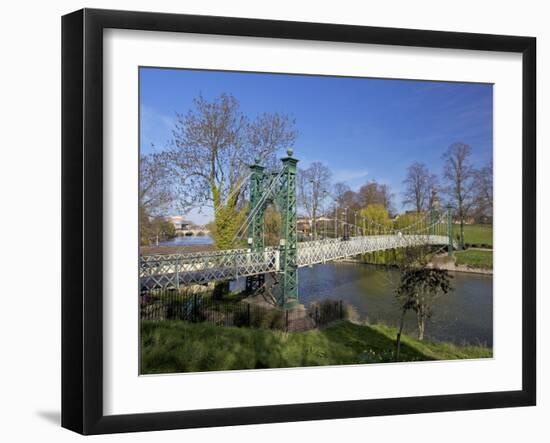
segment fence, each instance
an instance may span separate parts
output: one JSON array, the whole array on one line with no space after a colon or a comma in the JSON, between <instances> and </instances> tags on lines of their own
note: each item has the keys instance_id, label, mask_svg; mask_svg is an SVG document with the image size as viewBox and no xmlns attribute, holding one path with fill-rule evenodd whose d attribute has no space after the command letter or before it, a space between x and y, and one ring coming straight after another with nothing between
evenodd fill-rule
<instances>
[{"instance_id":1,"label":"fence","mask_svg":"<svg viewBox=\"0 0 550 443\"><path fill-rule=\"evenodd\" d=\"M303 331L324 326L335 321L346 318L347 311L342 301L327 300L313 304L306 309L285 310L275 307L241 301L223 300L217 300L206 294L182 294L176 291L158 291L140 295L140 319L153 321L178 320L200 323L205 322L220 326L246 327L270 329L289 331Z\"/></svg>"}]
</instances>

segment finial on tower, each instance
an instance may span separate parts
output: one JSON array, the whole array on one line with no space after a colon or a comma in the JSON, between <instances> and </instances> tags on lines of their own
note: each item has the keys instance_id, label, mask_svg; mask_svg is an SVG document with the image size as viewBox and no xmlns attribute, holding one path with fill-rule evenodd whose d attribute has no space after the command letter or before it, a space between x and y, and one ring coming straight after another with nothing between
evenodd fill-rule
<instances>
[{"instance_id":1,"label":"finial on tower","mask_svg":"<svg viewBox=\"0 0 550 443\"><path fill-rule=\"evenodd\" d=\"M254 160L255 162L255 164L259 164L261 160L261 159L260 155L257 155Z\"/></svg>"},{"instance_id":2,"label":"finial on tower","mask_svg":"<svg viewBox=\"0 0 550 443\"><path fill-rule=\"evenodd\" d=\"M293 153L293 149L290 147L288 148L287 149L287 155L290 157L292 157Z\"/></svg>"}]
</instances>

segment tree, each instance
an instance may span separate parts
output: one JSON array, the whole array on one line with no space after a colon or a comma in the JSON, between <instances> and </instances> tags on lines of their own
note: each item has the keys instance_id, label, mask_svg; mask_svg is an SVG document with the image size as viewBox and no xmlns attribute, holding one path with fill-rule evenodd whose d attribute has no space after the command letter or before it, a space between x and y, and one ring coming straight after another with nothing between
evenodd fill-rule
<instances>
[{"instance_id":1,"label":"tree","mask_svg":"<svg viewBox=\"0 0 550 443\"><path fill-rule=\"evenodd\" d=\"M321 205L329 189L331 176L331 170L320 162L314 162L306 169L300 169L298 172L298 200L302 207L304 207L311 220L313 239L317 238L316 220L321 208Z\"/></svg>"},{"instance_id":2,"label":"tree","mask_svg":"<svg viewBox=\"0 0 550 443\"><path fill-rule=\"evenodd\" d=\"M173 195L172 183L169 172L168 155L164 152L159 153L153 153L140 156L139 185L139 205L151 216L156 216L169 207L172 202L174 194Z\"/></svg>"},{"instance_id":3,"label":"tree","mask_svg":"<svg viewBox=\"0 0 550 443\"><path fill-rule=\"evenodd\" d=\"M417 213L425 211L429 208L430 201L432 194L436 189L437 183L437 177L429 172L428 168L422 163L415 162L407 168L407 175L403 183L405 186L403 205L412 206Z\"/></svg>"},{"instance_id":4,"label":"tree","mask_svg":"<svg viewBox=\"0 0 550 443\"><path fill-rule=\"evenodd\" d=\"M396 340L396 360L399 359L401 335L404 325L404 319L407 311L412 310L416 313L418 330L418 339L423 341L425 329L426 320L432 316L433 312L433 305L436 299L445 294L451 291L450 277L447 270L433 268L419 267L411 267L402 270L400 282L396 292L396 296L401 308L401 313L400 324Z\"/></svg>"},{"instance_id":5,"label":"tree","mask_svg":"<svg viewBox=\"0 0 550 443\"><path fill-rule=\"evenodd\" d=\"M449 197L451 203L455 206L457 214L459 218L460 226L459 240L461 249L464 247L464 226L465 220L474 202L474 170L470 162L471 148L469 145L460 142L450 145L448 149L443 156L444 164L444 168L443 177L447 185L445 191Z\"/></svg>"},{"instance_id":6,"label":"tree","mask_svg":"<svg viewBox=\"0 0 550 443\"><path fill-rule=\"evenodd\" d=\"M474 171L474 180L475 198L474 205L475 217L479 220L481 219L492 220L493 214L493 164L492 161L485 166L478 170Z\"/></svg>"},{"instance_id":7,"label":"tree","mask_svg":"<svg viewBox=\"0 0 550 443\"><path fill-rule=\"evenodd\" d=\"M347 195L354 194L348 185L342 182L336 182L333 187L332 195L337 206L340 208L345 206L348 198Z\"/></svg>"},{"instance_id":8,"label":"tree","mask_svg":"<svg viewBox=\"0 0 550 443\"><path fill-rule=\"evenodd\" d=\"M388 185L379 183L373 180L360 187L357 196L357 200L360 207L365 208L372 204L382 204L390 214L393 212L393 199L394 195Z\"/></svg>"},{"instance_id":9,"label":"tree","mask_svg":"<svg viewBox=\"0 0 550 443\"><path fill-rule=\"evenodd\" d=\"M159 216L170 207L174 197L171 178L168 167L168 159L166 153L154 153L140 156L139 185L139 218L140 244L145 246L149 244L154 235L152 227L151 218Z\"/></svg>"},{"instance_id":10,"label":"tree","mask_svg":"<svg viewBox=\"0 0 550 443\"><path fill-rule=\"evenodd\" d=\"M174 225L169 221L162 217L155 217L152 221L150 225L151 232L154 239L157 244L159 240L175 237L176 231Z\"/></svg>"},{"instance_id":11,"label":"tree","mask_svg":"<svg viewBox=\"0 0 550 443\"><path fill-rule=\"evenodd\" d=\"M210 226L217 249L226 249L232 247L235 234L244 220L247 210L245 196L249 166L256 159L265 164L275 164L277 150L293 145L296 137L295 121L288 116L276 113L264 113L252 120L242 113L236 98L229 94L222 94L211 102L200 96L193 100L194 107L185 115L177 114L172 143L169 151L170 165L177 180L177 186L180 207L186 209L209 206L214 208L214 220Z\"/></svg>"},{"instance_id":12,"label":"tree","mask_svg":"<svg viewBox=\"0 0 550 443\"><path fill-rule=\"evenodd\" d=\"M383 230L391 228L392 222L390 218L387 210L385 206L379 203L371 204L365 208L361 209L359 213L361 217L365 219L365 228L367 232L374 233L378 233Z\"/></svg>"}]
</instances>

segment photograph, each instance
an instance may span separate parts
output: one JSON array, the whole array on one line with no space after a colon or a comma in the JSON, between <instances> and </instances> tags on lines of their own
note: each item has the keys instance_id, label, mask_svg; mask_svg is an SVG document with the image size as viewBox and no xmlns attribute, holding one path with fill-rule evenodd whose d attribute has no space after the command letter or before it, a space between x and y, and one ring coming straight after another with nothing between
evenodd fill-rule
<instances>
[{"instance_id":1,"label":"photograph","mask_svg":"<svg viewBox=\"0 0 550 443\"><path fill-rule=\"evenodd\" d=\"M218 371L423 362L447 360L493 359L493 84L481 83L189 69L152 66L139 66L139 291L139 371L141 375Z\"/></svg>"}]
</instances>

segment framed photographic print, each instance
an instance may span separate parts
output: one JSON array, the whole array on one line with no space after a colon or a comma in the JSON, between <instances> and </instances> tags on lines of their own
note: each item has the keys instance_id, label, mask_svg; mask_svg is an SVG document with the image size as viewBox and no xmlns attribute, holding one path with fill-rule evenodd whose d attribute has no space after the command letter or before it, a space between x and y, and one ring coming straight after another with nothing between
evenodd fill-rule
<instances>
[{"instance_id":1,"label":"framed photographic print","mask_svg":"<svg viewBox=\"0 0 550 443\"><path fill-rule=\"evenodd\" d=\"M93 434L535 405L536 398L535 75L535 38L233 18L84 9L62 17L62 167L63 175L62 426L84 434Z\"/></svg>"}]
</instances>

